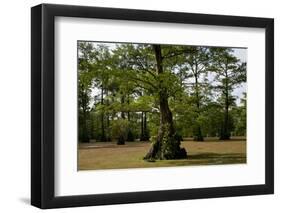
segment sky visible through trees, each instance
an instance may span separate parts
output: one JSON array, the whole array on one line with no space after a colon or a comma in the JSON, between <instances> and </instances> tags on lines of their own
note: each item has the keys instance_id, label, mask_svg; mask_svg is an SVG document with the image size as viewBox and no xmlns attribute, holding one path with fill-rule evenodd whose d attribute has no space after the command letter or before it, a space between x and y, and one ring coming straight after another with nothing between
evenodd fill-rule
<instances>
[{"instance_id":1,"label":"sky visible through trees","mask_svg":"<svg viewBox=\"0 0 281 213\"><path fill-rule=\"evenodd\" d=\"M234 55L242 62L246 62L247 60L247 49L245 48L232 48L233 50L233 55ZM240 86L235 88L232 93L233 95L239 97L236 99L236 103L239 104L240 104L240 98L243 98L243 93L247 92L246 91L246 83L241 83L241 85ZM103 45L108 46L109 50L114 50L118 44L114 43L108 43L96 42L92 42L93 46L96 47L99 45ZM91 95L94 96L98 95L99 91L98 88L92 88L92 90ZM213 73L209 73L209 79L212 80L213 78ZM186 80L192 82L193 82L193 79L191 78L189 79Z\"/></svg>"},{"instance_id":2,"label":"sky visible through trees","mask_svg":"<svg viewBox=\"0 0 281 213\"><path fill-rule=\"evenodd\" d=\"M186 150L181 147L181 142L185 137L190 137L199 142L209 137L216 137L222 140L228 140L233 136L246 136L246 82L247 48L212 47L179 45L142 44L120 43L110 43L78 41L78 72L79 142L99 141L103 142L114 141L120 145L134 141L147 141L151 142L151 147L144 155L144 160L165 159L179 159L187 157Z\"/></svg>"}]
</instances>

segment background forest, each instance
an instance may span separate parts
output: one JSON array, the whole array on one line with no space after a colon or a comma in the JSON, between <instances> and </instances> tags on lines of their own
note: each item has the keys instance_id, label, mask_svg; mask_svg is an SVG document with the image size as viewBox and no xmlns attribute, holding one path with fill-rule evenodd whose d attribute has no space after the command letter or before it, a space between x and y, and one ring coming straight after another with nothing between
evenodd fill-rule
<instances>
[{"instance_id":1,"label":"background forest","mask_svg":"<svg viewBox=\"0 0 281 213\"><path fill-rule=\"evenodd\" d=\"M79 133L79 142L115 142L119 145L136 141L151 141L151 147L143 158L148 159L177 159L186 157L186 150L180 147L180 142L190 137L195 141L203 141L207 138L214 137L224 141L236 136L246 136L246 60L241 60L236 48L192 46L172 45L118 43L103 43L78 41L78 85ZM242 52L246 55L246 49L238 49Z\"/></svg>"}]
</instances>

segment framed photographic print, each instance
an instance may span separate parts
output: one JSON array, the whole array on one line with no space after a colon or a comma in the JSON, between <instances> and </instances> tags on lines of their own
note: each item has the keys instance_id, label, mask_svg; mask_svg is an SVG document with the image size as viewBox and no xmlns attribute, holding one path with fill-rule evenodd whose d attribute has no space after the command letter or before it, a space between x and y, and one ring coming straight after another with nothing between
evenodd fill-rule
<instances>
[{"instance_id":1,"label":"framed photographic print","mask_svg":"<svg viewBox=\"0 0 281 213\"><path fill-rule=\"evenodd\" d=\"M31 204L40 208L51 208L98 205L161 201L267 194L273 193L274 185L274 20L269 18L261 18L200 14L77 6L43 4L31 8L31 37L32 41L31 86L32 107L31 168Z\"/></svg>"}]
</instances>

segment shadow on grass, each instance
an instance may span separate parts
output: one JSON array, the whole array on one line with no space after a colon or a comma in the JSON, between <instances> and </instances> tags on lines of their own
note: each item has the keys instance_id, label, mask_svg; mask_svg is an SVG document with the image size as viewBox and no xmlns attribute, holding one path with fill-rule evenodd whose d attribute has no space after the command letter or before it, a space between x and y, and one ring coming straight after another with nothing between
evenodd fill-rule
<instances>
[{"instance_id":1,"label":"shadow on grass","mask_svg":"<svg viewBox=\"0 0 281 213\"><path fill-rule=\"evenodd\" d=\"M213 137L208 137L210 138L205 138L204 141L194 141L194 139L192 138L183 138L185 139L181 142L192 142L199 143L203 142L201 143L208 142L208 143L215 142L221 143L234 142L245 142L247 141L245 137L234 137L229 140L219 140L219 138Z\"/></svg>"},{"instance_id":2,"label":"shadow on grass","mask_svg":"<svg viewBox=\"0 0 281 213\"><path fill-rule=\"evenodd\" d=\"M190 165L208 165L213 164L211 165L226 164L237 164L246 163L246 157L244 154L238 153L233 153L229 154L227 153L223 154L211 153L199 153L201 154L196 154L188 155L187 159L179 160L172 160L165 163L170 164L171 164L179 166Z\"/></svg>"}]
</instances>

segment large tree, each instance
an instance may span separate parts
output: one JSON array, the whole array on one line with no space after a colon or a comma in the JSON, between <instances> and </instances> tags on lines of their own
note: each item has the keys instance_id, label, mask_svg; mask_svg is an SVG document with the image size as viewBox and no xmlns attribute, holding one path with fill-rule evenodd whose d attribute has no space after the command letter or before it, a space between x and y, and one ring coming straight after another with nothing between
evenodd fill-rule
<instances>
[{"instance_id":1,"label":"large tree","mask_svg":"<svg viewBox=\"0 0 281 213\"><path fill-rule=\"evenodd\" d=\"M121 71L122 72L126 71L126 75L131 81L135 82L135 86L144 90L154 96L158 106L160 121L158 133L150 149L144 158L148 160L155 159L173 159L186 157L186 153L184 149L180 147L180 141L176 138L176 134L174 126L172 113L169 107L169 98L174 91L177 84L177 79L171 70L165 70L164 63L165 58L162 53L162 49L161 45L139 45L127 44L125 45L120 45L115 52L115 54L118 59L118 66Z\"/></svg>"},{"instance_id":2,"label":"large tree","mask_svg":"<svg viewBox=\"0 0 281 213\"><path fill-rule=\"evenodd\" d=\"M160 113L160 124L156 140L151 147L148 153L146 154L145 159L151 159L155 158L166 159L186 158L186 152L184 148L180 148L180 140L176 136L176 132L174 126L172 113L170 109L168 100L169 96L169 89L165 78L162 78L162 76L165 76L165 73L163 65L163 58L161 49L161 45L152 45L155 56L156 64L156 73L159 78L158 87L158 94Z\"/></svg>"},{"instance_id":3,"label":"large tree","mask_svg":"<svg viewBox=\"0 0 281 213\"><path fill-rule=\"evenodd\" d=\"M223 106L224 116L223 123L221 124L220 139L222 140L226 140L230 139L231 134L230 129L231 131L231 120L229 110L231 106L234 102L234 98L232 94L233 90L237 85L241 85L241 83L246 82L246 63L239 60L233 53L233 49L229 48L211 48L211 56L212 60L209 70L215 73L216 85L213 86L220 91L221 97L221 101Z\"/></svg>"},{"instance_id":4,"label":"large tree","mask_svg":"<svg viewBox=\"0 0 281 213\"><path fill-rule=\"evenodd\" d=\"M91 43L87 42L79 42L78 45L78 52L79 56L78 67L78 72L79 76L78 81L78 100L79 122L79 140L83 142L89 142L90 136L89 122L90 108L91 95L92 81L92 77L91 73L92 69L92 62L95 55L93 52L93 46Z\"/></svg>"},{"instance_id":5,"label":"large tree","mask_svg":"<svg viewBox=\"0 0 281 213\"><path fill-rule=\"evenodd\" d=\"M195 116L193 127L193 137L195 141L202 141L204 140L202 132L202 128L199 121L202 110L202 105L203 99L207 95L203 94L206 83L206 79L205 78L207 73L207 69L209 65L209 48L205 47L200 47L193 46L189 47L185 47L185 51L183 57L184 62L180 68L184 70L188 73L185 76L188 78L192 77L192 83L191 81L193 93L192 94L195 106Z\"/></svg>"},{"instance_id":6,"label":"large tree","mask_svg":"<svg viewBox=\"0 0 281 213\"><path fill-rule=\"evenodd\" d=\"M94 57L91 64L91 75L93 83L92 82L93 85L92 89L99 89L100 92L95 96L95 103L94 107L96 107L99 112L100 118L100 128L101 130L99 138L100 141L109 141L110 138L106 130L106 125L109 121L108 114L106 117L106 105L108 105L108 97L110 86L110 79L111 71L112 71L110 66L111 60L111 56L108 47L104 45L99 45L95 47L94 47L91 53L95 56Z\"/></svg>"}]
</instances>

